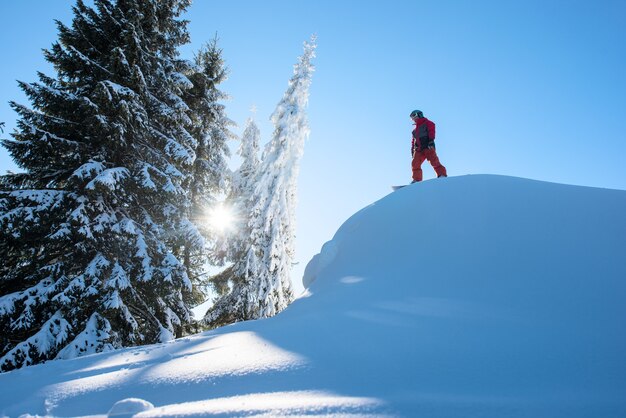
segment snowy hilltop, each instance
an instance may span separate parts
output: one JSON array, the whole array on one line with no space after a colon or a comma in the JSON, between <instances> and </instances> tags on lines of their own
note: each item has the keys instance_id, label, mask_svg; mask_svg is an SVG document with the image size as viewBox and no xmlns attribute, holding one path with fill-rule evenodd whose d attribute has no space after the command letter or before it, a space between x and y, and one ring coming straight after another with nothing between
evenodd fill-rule
<instances>
[{"instance_id":1,"label":"snowy hilltop","mask_svg":"<svg viewBox=\"0 0 626 418\"><path fill-rule=\"evenodd\" d=\"M305 271L306 292L279 315L269 319L244 322L167 343L125 349L68 360L58 360L0 374L0 415L95 416L297 416L552 417L626 417L626 261L626 191L570 186L502 176L476 175L432 180L404 187L351 216L310 262Z\"/></svg>"}]
</instances>

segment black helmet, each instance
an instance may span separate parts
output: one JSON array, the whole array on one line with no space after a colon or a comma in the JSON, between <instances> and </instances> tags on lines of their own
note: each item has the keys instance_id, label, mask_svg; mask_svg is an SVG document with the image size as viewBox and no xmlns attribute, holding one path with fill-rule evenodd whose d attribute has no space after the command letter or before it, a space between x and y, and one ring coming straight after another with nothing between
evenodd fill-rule
<instances>
[{"instance_id":1,"label":"black helmet","mask_svg":"<svg viewBox=\"0 0 626 418\"><path fill-rule=\"evenodd\" d=\"M423 118L424 116L422 111L418 110L415 110L411 112L410 117L411 119L418 118Z\"/></svg>"}]
</instances>

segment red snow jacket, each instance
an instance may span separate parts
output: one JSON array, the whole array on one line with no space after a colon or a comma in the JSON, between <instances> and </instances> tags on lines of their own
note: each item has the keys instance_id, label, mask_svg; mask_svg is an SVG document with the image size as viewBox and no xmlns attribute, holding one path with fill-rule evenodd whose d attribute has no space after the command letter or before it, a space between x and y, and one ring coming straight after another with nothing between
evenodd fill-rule
<instances>
[{"instance_id":1,"label":"red snow jacket","mask_svg":"<svg viewBox=\"0 0 626 418\"><path fill-rule=\"evenodd\" d=\"M412 133L412 140L411 153L418 152L430 148L434 148L435 132L435 123L424 117L417 120L415 124L415 128Z\"/></svg>"}]
</instances>

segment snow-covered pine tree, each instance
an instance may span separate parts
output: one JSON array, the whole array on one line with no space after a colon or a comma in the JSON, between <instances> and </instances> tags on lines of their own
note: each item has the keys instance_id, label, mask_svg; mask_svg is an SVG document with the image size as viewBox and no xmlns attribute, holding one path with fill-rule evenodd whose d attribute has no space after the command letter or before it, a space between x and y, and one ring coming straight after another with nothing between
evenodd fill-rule
<instances>
[{"instance_id":1,"label":"snow-covered pine tree","mask_svg":"<svg viewBox=\"0 0 626 418\"><path fill-rule=\"evenodd\" d=\"M229 193L224 205L232 212L234 227L227 235L222 238L224 242L216 247L221 249L213 256L219 264L224 264L224 259L233 260L239 258L244 244L251 234L248 227L249 214L252 208L252 203L251 199L255 178L259 170L260 130L251 116L246 122L237 153L241 158L241 163L239 167L233 174Z\"/></svg>"},{"instance_id":2,"label":"snow-covered pine tree","mask_svg":"<svg viewBox=\"0 0 626 418\"><path fill-rule=\"evenodd\" d=\"M252 116L246 122L238 153L241 157L242 161L237 171L233 175L230 192L225 204L234 212L236 225L233 232L223 237L216 242L212 255L215 262L221 265L226 261L241 260L249 250L250 244L250 229L248 223L253 204L252 197L254 182L259 170L260 131ZM236 322L246 319L242 305L243 299L239 297L245 283L244 277L235 269L242 264L233 264L220 273L211 277L209 282L216 296L216 300L210 314L206 316L203 322L207 323L211 328Z\"/></svg>"},{"instance_id":3,"label":"snow-covered pine tree","mask_svg":"<svg viewBox=\"0 0 626 418\"><path fill-rule=\"evenodd\" d=\"M315 56L316 40L313 36L310 42L304 42L304 52L294 67L294 73L289 82L288 88L271 117L274 127L272 140L265 147L260 167L254 180L254 187L250 200L252 204L249 223L250 238L248 246L239 259L235 260L232 270L233 277L237 278L231 293L217 300L215 304L207 313L205 320L212 327L232 321L270 317L286 308L293 298L293 293L290 274L295 252L295 215L299 164L304 151L304 143L309 131L305 108L308 103L309 89L314 68L311 61Z\"/></svg>"},{"instance_id":4,"label":"snow-covered pine tree","mask_svg":"<svg viewBox=\"0 0 626 418\"><path fill-rule=\"evenodd\" d=\"M259 174L260 168L260 145L261 137L260 130L252 116L246 121L246 125L242 136L240 145L238 152L242 160L241 164L233 177L233 185L230 198L232 207L235 214L236 226L231 242L231 251L230 260L239 259L246 248L245 244L249 239L251 231L248 224L254 203L253 193L255 185L255 180Z\"/></svg>"},{"instance_id":5,"label":"snow-covered pine tree","mask_svg":"<svg viewBox=\"0 0 626 418\"><path fill-rule=\"evenodd\" d=\"M187 63L178 58L178 47L188 41L187 22L180 19L190 0L95 0L92 8L77 0L71 27L58 22L59 38L44 55L55 68L56 78L39 73L39 82L19 84L33 104L31 108L12 102L19 118L13 138L1 141L24 172L3 176L0 200L0 368L4 371L55 358L68 358L114 348L169 340L191 319L186 300L192 288L183 263L174 255L181 236L193 233L193 225L184 219L190 202L184 186L194 162L197 143L187 131L190 109L180 97L192 84L183 74L189 69Z\"/></svg>"},{"instance_id":6,"label":"snow-covered pine tree","mask_svg":"<svg viewBox=\"0 0 626 418\"><path fill-rule=\"evenodd\" d=\"M226 80L228 71L224 63L222 49L218 47L217 37L197 51L192 67L187 75L194 86L185 92L184 99L192 111L192 127L189 132L197 140L196 157L188 186L191 205L189 218L199 227L200 234L186 237L187 243L184 247L184 262L194 286L195 304L204 302L205 295L201 292L202 286L202 278L206 276L208 243L214 241L206 221L207 208L214 204L216 195L225 194L230 181L230 171L226 161L231 155L226 141L237 138L230 128L236 124L227 117L223 102L230 97L219 89L219 85Z\"/></svg>"},{"instance_id":7,"label":"snow-covered pine tree","mask_svg":"<svg viewBox=\"0 0 626 418\"><path fill-rule=\"evenodd\" d=\"M254 183L255 177L259 171L260 131L253 117L250 117L246 122L238 153L241 157L242 161L240 166L236 172L234 178L233 190L234 194L242 201L242 210L248 209L250 205L249 201Z\"/></svg>"}]
</instances>

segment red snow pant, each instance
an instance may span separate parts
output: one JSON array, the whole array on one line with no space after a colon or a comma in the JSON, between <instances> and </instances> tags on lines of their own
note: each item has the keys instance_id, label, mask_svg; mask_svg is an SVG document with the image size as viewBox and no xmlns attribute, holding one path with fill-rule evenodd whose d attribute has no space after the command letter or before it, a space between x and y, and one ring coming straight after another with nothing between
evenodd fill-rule
<instances>
[{"instance_id":1,"label":"red snow pant","mask_svg":"<svg viewBox=\"0 0 626 418\"><path fill-rule=\"evenodd\" d=\"M434 169L438 177L447 177L447 172L445 167L441 164L434 148L414 152L412 163L412 177L414 181L422 181L423 175L422 171L421 166L424 160L428 160Z\"/></svg>"}]
</instances>

